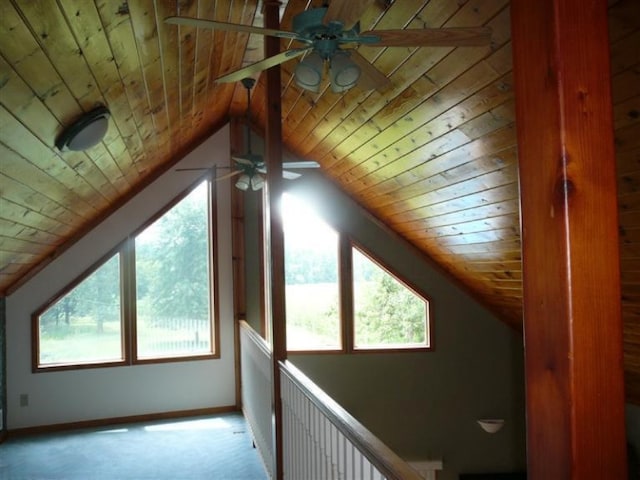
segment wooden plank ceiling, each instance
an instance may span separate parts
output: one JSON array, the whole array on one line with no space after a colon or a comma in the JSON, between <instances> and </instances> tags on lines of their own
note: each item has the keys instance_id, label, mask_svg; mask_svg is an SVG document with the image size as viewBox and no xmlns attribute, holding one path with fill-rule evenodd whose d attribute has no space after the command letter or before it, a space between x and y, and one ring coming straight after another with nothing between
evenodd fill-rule
<instances>
[{"instance_id":1,"label":"wooden plank ceiling","mask_svg":"<svg viewBox=\"0 0 640 480\"><path fill-rule=\"evenodd\" d=\"M180 15L262 26L261 4L256 0L39 0L2 1L0 14L0 292L7 293L160 172L165 170L223 124L245 113L246 99L242 85L215 83L216 77L262 58L262 37L163 24L165 16ZM520 329L522 306L517 157L508 0L405 0L392 2L375 0L361 18L361 29L489 26L492 30L492 44L484 47L382 48L360 46L358 51L392 81L384 92L355 89L336 95L325 87L317 95L300 89L291 81L296 59L282 65L283 141L290 152L320 162L323 172L368 209L433 259L513 328ZM620 229L627 396L640 403L640 47L640 4L634 0L609 1L611 64L619 178ZM106 104L112 113L108 134L101 144L85 152L58 152L53 145L56 137L79 113ZM294 14L323 3L319 0L282 2L282 28L290 30ZM261 79L253 91L252 114L257 131L264 128L264 86Z\"/></svg>"}]
</instances>

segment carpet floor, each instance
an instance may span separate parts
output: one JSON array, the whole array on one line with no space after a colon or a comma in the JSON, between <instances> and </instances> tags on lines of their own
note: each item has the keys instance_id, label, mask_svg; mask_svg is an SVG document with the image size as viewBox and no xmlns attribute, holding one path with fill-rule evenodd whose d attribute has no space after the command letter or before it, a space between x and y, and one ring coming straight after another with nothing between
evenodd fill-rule
<instances>
[{"instance_id":1,"label":"carpet floor","mask_svg":"<svg viewBox=\"0 0 640 480\"><path fill-rule=\"evenodd\" d=\"M11 437L0 445L0 480L199 480L203 479L222 480L263 480L267 477L257 451L253 446L244 417L239 412L213 416L118 425L100 428L69 431L60 433Z\"/></svg>"}]
</instances>

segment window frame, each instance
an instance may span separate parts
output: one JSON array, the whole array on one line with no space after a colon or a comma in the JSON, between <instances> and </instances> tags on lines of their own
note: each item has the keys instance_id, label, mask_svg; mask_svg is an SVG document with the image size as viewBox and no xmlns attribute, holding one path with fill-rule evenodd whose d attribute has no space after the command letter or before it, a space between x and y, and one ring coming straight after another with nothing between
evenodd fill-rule
<instances>
[{"instance_id":1,"label":"window frame","mask_svg":"<svg viewBox=\"0 0 640 480\"><path fill-rule=\"evenodd\" d=\"M353 268L353 260L352 249L356 249L363 255L402 285L425 302L425 327L426 345L422 346L406 346L408 347L396 346L387 348L383 347L356 347L355 342L355 303L353 300L354 280L351 276L351 293L352 297L351 318L350 322L351 326L350 348L353 353L369 353L417 351L433 351L433 329L432 300L423 290L408 279L398 274L398 272L360 243L350 237L350 256L351 268Z\"/></svg>"},{"instance_id":2,"label":"window frame","mask_svg":"<svg viewBox=\"0 0 640 480\"><path fill-rule=\"evenodd\" d=\"M358 354L374 354L430 352L434 350L433 307L433 299L420 287L393 268L379 256L354 238L323 218L323 220L338 234L338 288L339 294L338 305L340 328L340 348L309 349L293 350L287 349L288 353L294 355ZM426 302L426 316L425 323L427 342L427 346L415 346L384 348L355 347L355 320L353 286L353 260L352 251L353 247L358 250L409 290Z\"/></svg>"},{"instance_id":3,"label":"window frame","mask_svg":"<svg viewBox=\"0 0 640 480\"><path fill-rule=\"evenodd\" d=\"M220 359L219 276L217 248L218 244L217 231L217 189L212 173L208 172L178 194L104 255L97 260L31 314L31 333L32 373L55 371L77 370L151 364L169 363L215 359ZM209 265L208 264L210 315L210 338L211 352L142 359L138 358L137 349L137 324L135 260L135 241L137 236L200 186L203 182L207 182L207 208L209 216L208 231ZM122 360L52 364L40 364L40 317L56 303L63 298L95 272L117 253L120 266L120 296Z\"/></svg>"},{"instance_id":4,"label":"window frame","mask_svg":"<svg viewBox=\"0 0 640 480\"><path fill-rule=\"evenodd\" d=\"M129 348L128 343L129 337L126 331L126 323L124 314L125 304L125 296L123 291L124 267L122 252L127 242L126 238L100 258L32 313L31 317L32 361L32 372L55 371L122 366L127 366L127 352ZM40 365L40 316L47 311L72 291L100 268L115 255L118 255L120 278L120 299L121 345L122 359L111 361L50 364Z\"/></svg>"},{"instance_id":5,"label":"window frame","mask_svg":"<svg viewBox=\"0 0 640 480\"><path fill-rule=\"evenodd\" d=\"M345 334L343 318L344 318L342 296L343 298L342 283L340 279L341 272L342 238L342 234L322 218L318 216L322 223L335 234L335 243L332 255L335 255L337 302L337 332L336 345L321 347L316 345L314 348L287 348L287 352L293 354L313 352L319 354L327 353L346 352L347 346L346 342L348 337ZM285 211L284 207L285 195L292 197L295 201L296 196L284 191L280 204L283 226L286 222L284 216ZM284 257L285 277L285 297L287 288L287 267L286 262L287 256L285 251ZM283 233L283 244L286 251L287 243L288 245L286 229ZM289 324L287 323L287 343L289 343ZM285 311L285 317L287 322L289 318L288 311ZM287 303L285 300L285 310Z\"/></svg>"}]
</instances>

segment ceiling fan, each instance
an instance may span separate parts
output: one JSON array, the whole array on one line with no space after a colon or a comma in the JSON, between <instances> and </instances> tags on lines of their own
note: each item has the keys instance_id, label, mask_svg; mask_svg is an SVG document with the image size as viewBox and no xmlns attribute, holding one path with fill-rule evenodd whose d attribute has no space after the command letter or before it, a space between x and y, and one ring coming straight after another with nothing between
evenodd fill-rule
<instances>
[{"instance_id":1,"label":"ceiling fan","mask_svg":"<svg viewBox=\"0 0 640 480\"><path fill-rule=\"evenodd\" d=\"M251 147L250 116L251 97L250 91L256 82L253 78L248 77L240 80L247 92L247 113L246 124L247 154L232 157L238 169L235 173L241 174L235 185L238 189L245 191L250 187L253 191L260 190L264 185L264 174L266 174L266 165L262 156L257 154L252 153ZM314 161L299 161L295 162L284 162L282 174L285 179L295 179L302 176L298 173L284 169L319 168L320 165Z\"/></svg>"},{"instance_id":2,"label":"ceiling fan","mask_svg":"<svg viewBox=\"0 0 640 480\"><path fill-rule=\"evenodd\" d=\"M245 154L232 156L235 166L235 170L215 179L221 180L240 175L235 185L238 189L245 191L250 188L255 191L260 190L265 185L266 163L261 155L253 153L251 147L250 116L250 106L251 98L250 91L256 81L252 78L248 77L241 80L241 82L247 91L246 135L247 141L247 151ZM298 178L302 175L286 169L295 169L320 168L320 164L314 161L303 160L292 162L283 162L282 167L283 167L282 174L283 178L291 180ZM176 169L176 171L203 170L200 166L195 168L184 168Z\"/></svg>"},{"instance_id":3,"label":"ceiling fan","mask_svg":"<svg viewBox=\"0 0 640 480\"><path fill-rule=\"evenodd\" d=\"M169 17L165 19L166 23L229 31L259 34L293 40L303 45L282 52L217 78L217 82L227 83L237 81L305 54L304 59L295 67L294 78L297 85L312 92L319 92L325 66L328 65L331 89L337 93L348 90L357 84L364 89L381 89L389 83L388 78L355 49L360 45L379 47L400 46L414 47L425 46L481 46L489 43L491 31L488 27L460 28L377 30L360 32L359 17L374 0L332 0L330 4L301 12L294 17L291 31L278 30L188 17Z\"/></svg>"}]
</instances>

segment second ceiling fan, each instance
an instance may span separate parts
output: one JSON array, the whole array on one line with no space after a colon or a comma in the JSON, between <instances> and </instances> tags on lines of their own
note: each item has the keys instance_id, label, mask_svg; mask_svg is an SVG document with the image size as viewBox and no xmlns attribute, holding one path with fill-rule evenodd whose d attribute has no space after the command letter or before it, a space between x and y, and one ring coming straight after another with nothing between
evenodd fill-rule
<instances>
[{"instance_id":1,"label":"second ceiling fan","mask_svg":"<svg viewBox=\"0 0 640 480\"><path fill-rule=\"evenodd\" d=\"M319 91L325 68L328 64L331 90L338 93L348 90L357 84L365 90L384 88L389 82L388 78L355 49L360 45L379 47L399 46L408 47L433 46L481 46L489 43L491 31L488 27L458 28L375 30L360 32L359 17L374 0L334 0L328 5L303 11L294 17L291 31L280 30L187 17L169 17L165 19L166 23L229 31L259 34L292 40L303 45L287 50L217 78L217 82L235 82L297 57L307 54L295 68L294 77L297 86L313 92Z\"/></svg>"},{"instance_id":2,"label":"second ceiling fan","mask_svg":"<svg viewBox=\"0 0 640 480\"><path fill-rule=\"evenodd\" d=\"M215 178L217 181L239 176L234 186L243 191L251 190L256 191L262 189L265 184L265 176L267 172L267 165L262 155L253 153L251 140L252 136L250 128L251 121L250 117L251 111L251 96L250 92L255 83L253 78L248 77L241 80L242 84L246 90L247 94L247 106L245 123L246 125L246 131L245 135L247 144L247 149L245 153L241 154L232 155L233 166L233 170L229 173ZM282 175L284 179L293 180L299 178L301 174L290 170L295 169L315 169L320 167L319 163L309 160L297 160L297 161L282 162ZM176 171L191 171L208 170L212 167L185 167L176 169Z\"/></svg>"},{"instance_id":3,"label":"second ceiling fan","mask_svg":"<svg viewBox=\"0 0 640 480\"><path fill-rule=\"evenodd\" d=\"M233 176L238 174L240 175L235 185L236 188L245 191L250 188L255 191L260 189L265 185L266 165L263 156L252 153L251 142L250 120L251 106L251 98L250 91L256 81L252 78L248 77L241 80L242 85L246 88L247 94L246 131L247 150L245 154L231 156L236 168L235 172L228 174L224 178ZM302 161L286 162L282 163L282 176L286 179L292 180L302 176L298 173L286 169L298 169L319 168L320 166L317 162L313 161L301 160Z\"/></svg>"}]
</instances>

